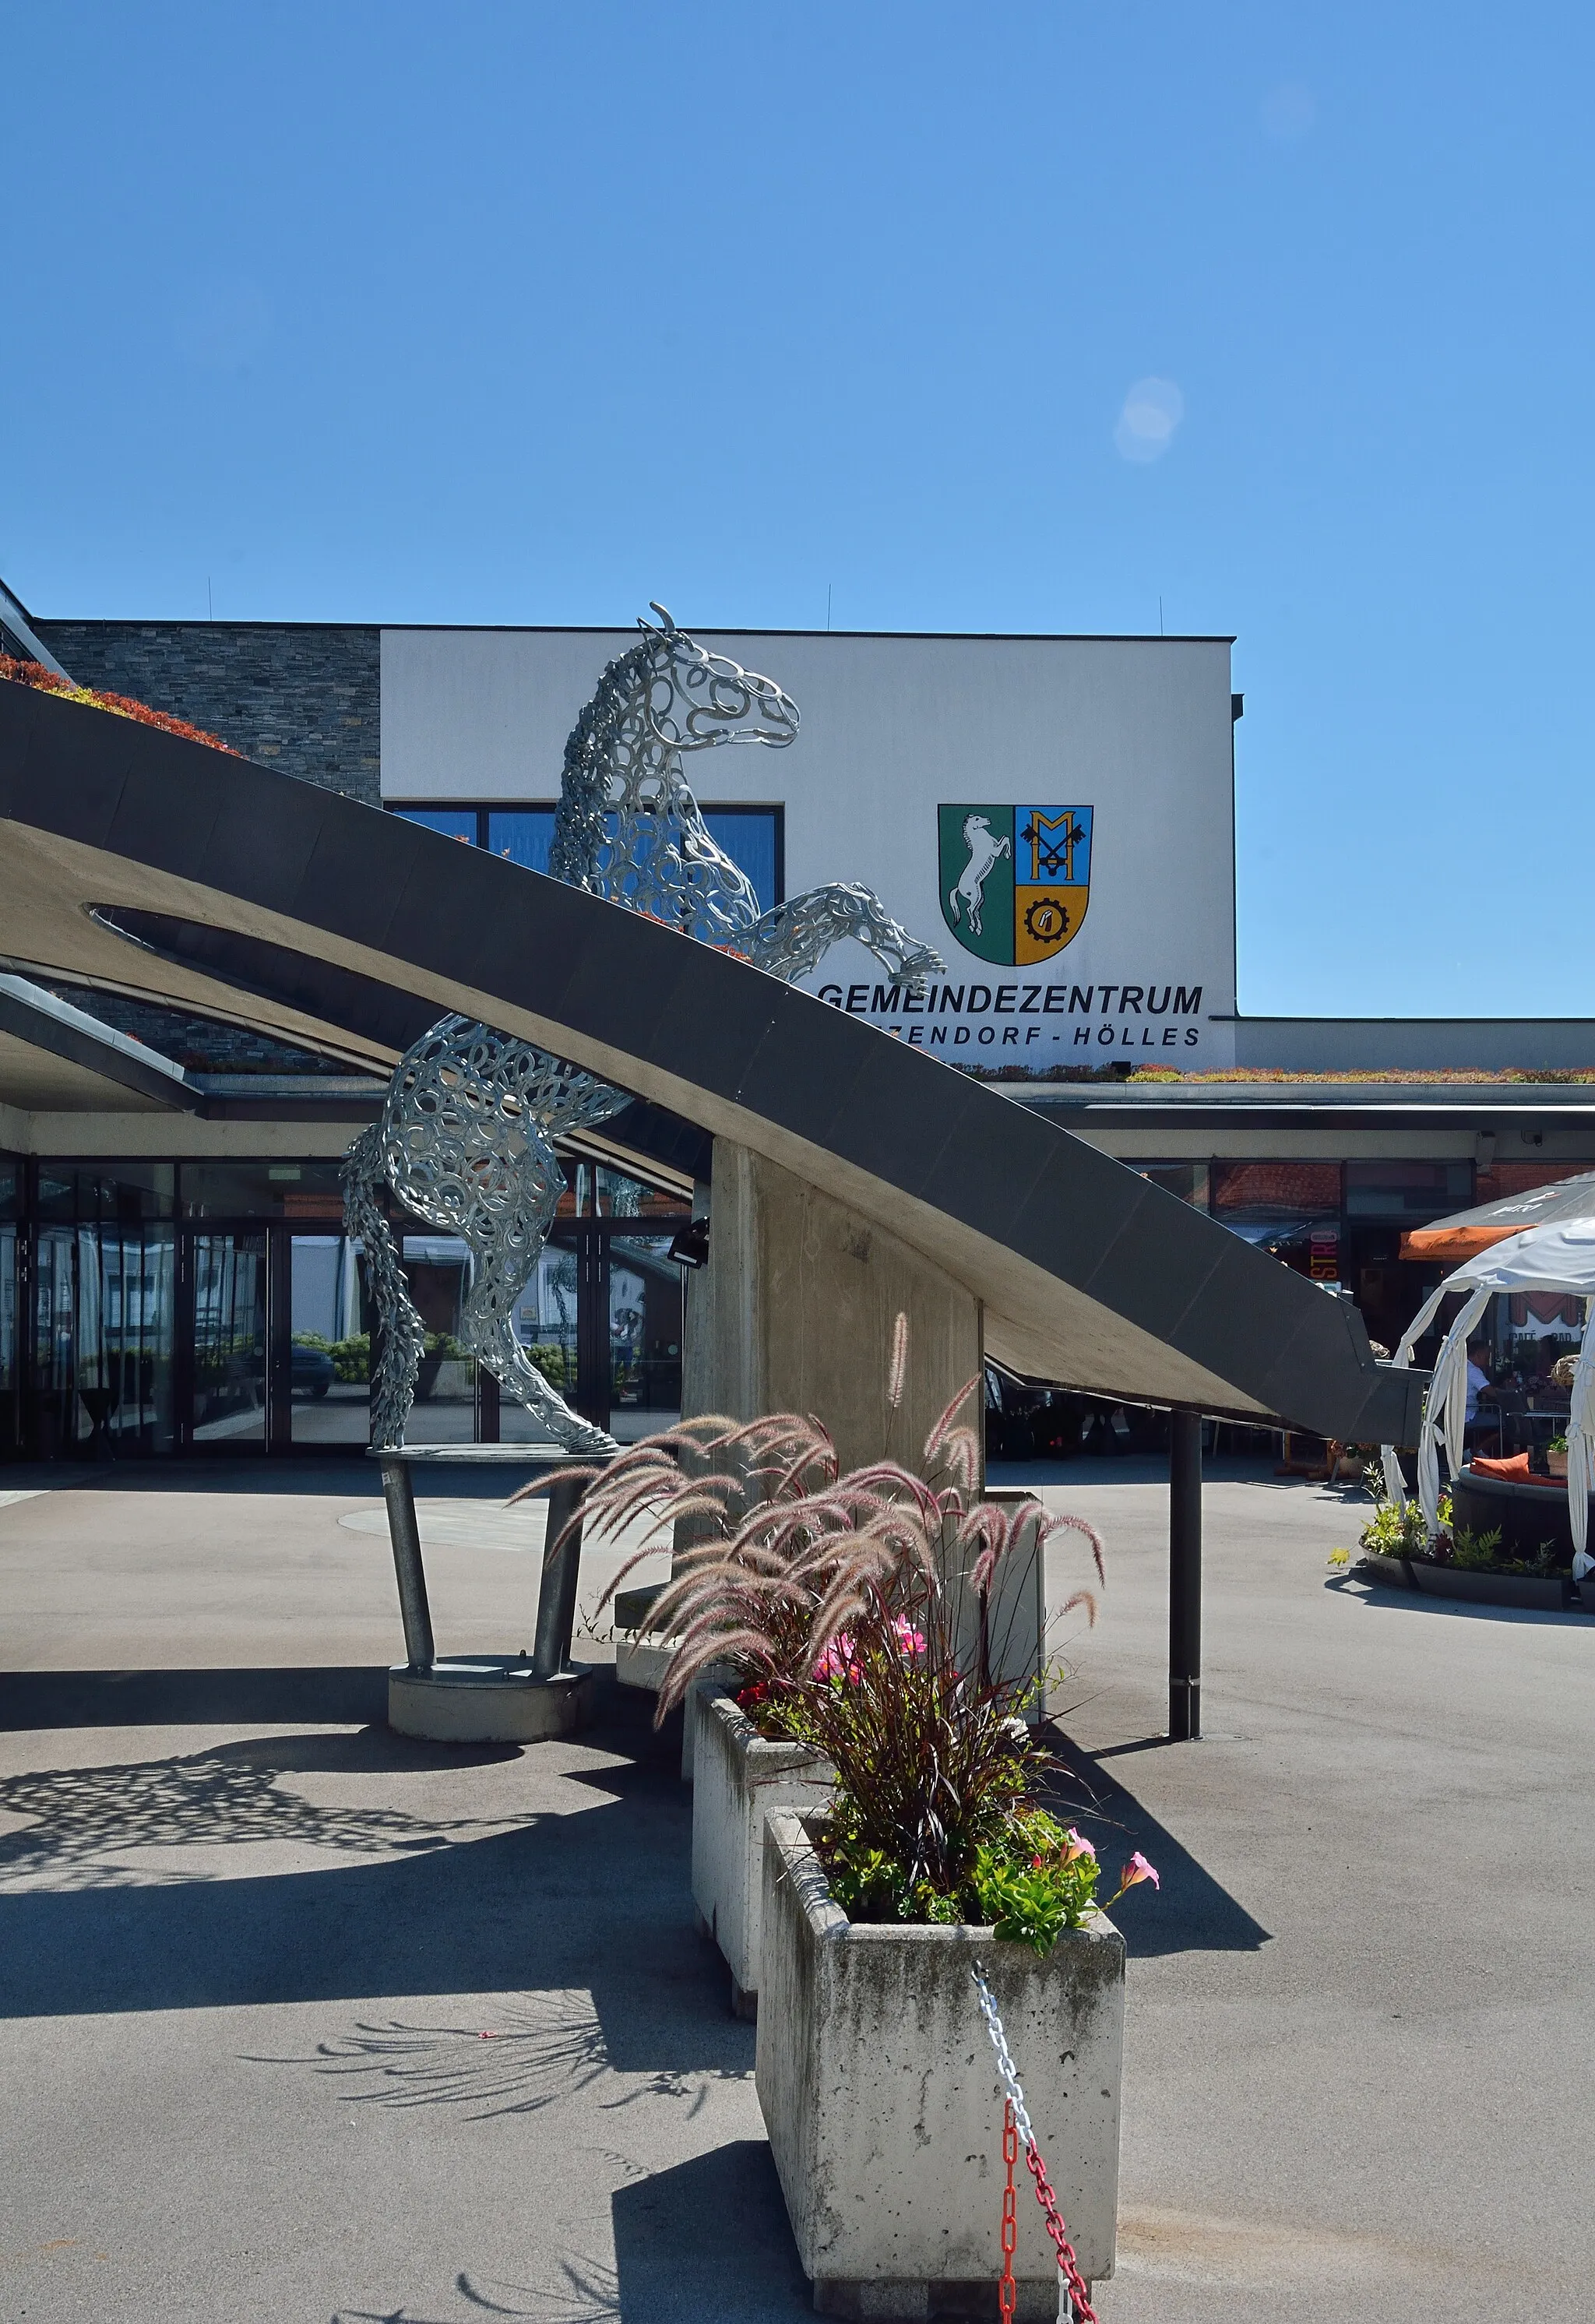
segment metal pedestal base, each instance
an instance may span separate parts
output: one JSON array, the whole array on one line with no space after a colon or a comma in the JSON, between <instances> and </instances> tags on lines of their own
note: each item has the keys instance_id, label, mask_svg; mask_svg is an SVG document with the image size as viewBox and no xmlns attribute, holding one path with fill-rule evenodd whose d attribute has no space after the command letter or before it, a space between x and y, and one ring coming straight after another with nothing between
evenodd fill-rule
<instances>
[{"instance_id":1,"label":"metal pedestal base","mask_svg":"<svg viewBox=\"0 0 1595 2324\"><path fill-rule=\"evenodd\" d=\"M568 1457L557 1448L446 1444L372 1448L371 1456L381 1464L408 1660L389 1672L389 1725L400 1733L429 1740L456 1742L532 1742L571 1734L587 1721L591 1692L590 1675L570 1668L581 1540L579 1519L572 1525L566 1545L544 1563L531 1657L486 1655L438 1658L436 1655L411 1472L415 1465L505 1466L554 1471L568 1466ZM576 1515L580 1484L567 1481L549 1489L549 1541L556 1541Z\"/></svg>"},{"instance_id":2,"label":"metal pedestal base","mask_svg":"<svg viewBox=\"0 0 1595 2324\"><path fill-rule=\"evenodd\" d=\"M415 1738L447 1742L533 1742L571 1735L586 1724L591 1710L591 1674L576 1671L539 1677L525 1660L497 1655L439 1658L421 1671L401 1664L390 1669L388 1721L394 1731Z\"/></svg>"}]
</instances>

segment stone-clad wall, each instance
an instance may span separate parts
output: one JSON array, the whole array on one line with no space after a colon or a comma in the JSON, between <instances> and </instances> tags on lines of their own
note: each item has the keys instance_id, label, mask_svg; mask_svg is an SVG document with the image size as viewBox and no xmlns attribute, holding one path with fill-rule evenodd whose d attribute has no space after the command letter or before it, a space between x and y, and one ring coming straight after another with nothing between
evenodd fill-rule
<instances>
[{"instance_id":1,"label":"stone-clad wall","mask_svg":"<svg viewBox=\"0 0 1595 2324\"><path fill-rule=\"evenodd\" d=\"M254 760L373 805L380 804L380 629L374 625L34 620L37 633L79 684L124 694L215 733Z\"/></svg>"}]
</instances>

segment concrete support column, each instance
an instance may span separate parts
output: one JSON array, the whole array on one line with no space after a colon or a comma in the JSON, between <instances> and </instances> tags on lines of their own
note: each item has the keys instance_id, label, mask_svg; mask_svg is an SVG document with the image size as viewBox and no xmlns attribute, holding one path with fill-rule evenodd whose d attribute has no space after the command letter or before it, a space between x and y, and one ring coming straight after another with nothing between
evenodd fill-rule
<instances>
[{"instance_id":1,"label":"concrete support column","mask_svg":"<svg viewBox=\"0 0 1595 2324\"><path fill-rule=\"evenodd\" d=\"M1172 1741L1195 1740L1200 1735L1201 1600L1202 1568L1202 1416L1175 1409L1170 1417L1169 1735Z\"/></svg>"},{"instance_id":2,"label":"concrete support column","mask_svg":"<svg viewBox=\"0 0 1595 2324\"><path fill-rule=\"evenodd\" d=\"M682 1394L686 1416L719 1411L742 1421L776 1409L815 1413L831 1431L844 1470L886 1456L916 1466L928 1430L954 1394L982 1369L982 1319L980 1301L917 1251L790 1173L723 1138L715 1140L708 1264L689 1275ZM906 1392L899 1410L890 1411L887 1393L894 1322L899 1311L909 1318L909 1353ZM967 1416L979 1428L983 1397L978 1388Z\"/></svg>"}]
</instances>

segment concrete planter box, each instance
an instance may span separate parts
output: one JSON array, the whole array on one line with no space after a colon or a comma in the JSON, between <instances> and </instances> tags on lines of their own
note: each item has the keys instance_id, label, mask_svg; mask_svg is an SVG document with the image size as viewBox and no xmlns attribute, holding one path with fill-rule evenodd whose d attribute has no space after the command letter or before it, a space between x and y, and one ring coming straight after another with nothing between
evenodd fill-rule
<instances>
[{"instance_id":1,"label":"concrete planter box","mask_svg":"<svg viewBox=\"0 0 1595 2324\"><path fill-rule=\"evenodd\" d=\"M1420 1593L1461 1600L1538 1610L1564 1610L1572 1605L1572 1578L1565 1576L1536 1577L1498 1573L1414 1559L1408 1561L1414 1585Z\"/></svg>"},{"instance_id":2,"label":"concrete planter box","mask_svg":"<svg viewBox=\"0 0 1595 2324\"><path fill-rule=\"evenodd\" d=\"M1403 1557L1363 1552L1359 1562L1360 1570L1370 1578L1394 1587L1409 1590L1414 1586L1408 1561Z\"/></svg>"},{"instance_id":3,"label":"concrete planter box","mask_svg":"<svg viewBox=\"0 0 1595 2324\"><path fill-rule=\"evenodd\" d=\"M821 2314L919 2320L940 2313L996 2317L1000 2246L1002 2092L969 1970L980 1960L1006 2027L1045 2163L1087 2282L1111 2275L1115 2253L1125 1957L1121 1937L1100 1914L1043 1958L981 1929L854 1925L834 1902L796 1813L770 1812L764 1842L763 1951L755 2084L799 2253ZM1015 2263L1022 2320L1057 2318L1061 2276L1021 2158Z\"/></svg>"},{"instance_id":4,"label":"concrete planter box","mask_svg":"<svg viewBox=\"0 0 1595 2324\"><path fill-rule=\"evenodd\" d=\"M802 1746L764 1739L723 1685L705 1683L694 1690L695 1760L693 1817L692 1886L696 1912L704 1929L718 1944L731 1971L733 2013L746 2018L756 2015L759 1994L765 1818L776 1807L811 1812L822 1807L834 1778L827 1766Z\"/></svg>"}]
</instances>

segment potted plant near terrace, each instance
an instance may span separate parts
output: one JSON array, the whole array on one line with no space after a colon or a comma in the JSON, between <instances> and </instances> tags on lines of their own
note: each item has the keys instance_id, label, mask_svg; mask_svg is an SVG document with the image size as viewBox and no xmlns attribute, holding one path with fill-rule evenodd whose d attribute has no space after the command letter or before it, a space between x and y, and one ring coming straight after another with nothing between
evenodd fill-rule
<instances>
[{"instance_id":1,"label":"potted plant near terrace","mask_svg":"<svg viewBox=\"0 0 1595 2324\"><path fill-rule=\"evenodd\" d=\"M1369 1575L1424 1594L1544 1610L1562 1610L1571 1603L1572 1576L1570 1559L1554 1541L1546 1540L1533 1557L1515 1557L1504 1546L1501 1527L1472 1528L1455 1523L1451 1493L1442 1493L1437 1506L1438 1531L1431 1537L1419 1502L1381 1497L1360 1537L1361 1566Z\"/></svg>"},{"instance_id":2,"label":"potted plant near terrace","mask_svg":"<svg viewBox=\"0 0 1595 2324\"><path fill-rule=\"evenodd\" d=\"M698 1655L737 1660L749 1726L822 1762L834 1780L830 1794L764 1810L757 2089L801 2257L821 2312L888 2318L988 2310L1002 2268L1003 2084L982 2017L977 1967L1000 2015L1084 2278L1111 2273L1115 2241L1123 1993L1123 1942L1099 1906L1095 1850L1042 1804L1049 1765L1021 1716L1026 1682L1002 1676L978 1609L990 1607L1008 1560L1078 1521L981 1502L978 1440L957 1418L974 1383L931 1432L921 1475L887 1461L840 1478L812 1425L789 1416L756 1425L788 1457L767 1479L770 1505L734 1562L705 1554L689 1570L706 1581L696 1601L686 1593L669 1699L680 1700ZM1041 2211L1027 2202L1016 2217L1016 2314L1058 2314L1058 2265ZM687 1460L674 1486L709 1519L737 1503L738 1485ZM749 1436L723 1427L692 1441L705 1457ZM622 1516L614 1467L595 1489ZM1156 1874L1135 1856L1116 1893ZM629 1509L661 1504L662 1472Z\"/></svg>"}]
</instances>

